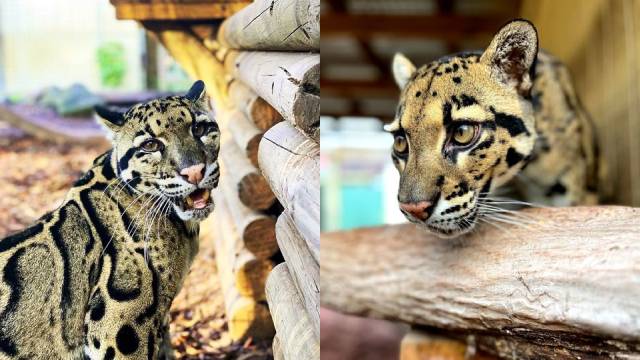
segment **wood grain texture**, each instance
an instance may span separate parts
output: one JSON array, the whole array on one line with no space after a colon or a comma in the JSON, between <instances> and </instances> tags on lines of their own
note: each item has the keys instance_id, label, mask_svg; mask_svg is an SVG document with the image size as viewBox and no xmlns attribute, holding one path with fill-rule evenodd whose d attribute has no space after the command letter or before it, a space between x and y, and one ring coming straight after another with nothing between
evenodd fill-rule
<instances>
[{"instance_id":1,"label":"wood grain texture","mask_svg":"<svg viewBox=\"0 0 640 360\"><path fill-rule=\"evenodd\" d=\"M226 174L230 177L238 197L242 203L247 207L254 210L265 210L272 206L276 200L276 198L269 185L258 169L252 165L248 159L244 156L244 153L234 141L226 141L225 146L221 146L220 155L221 164L226 167Z\"/></svg>"},{"instance_id":2,"label":"wood grain texture","mask_svg":"<svg viewBox=\"0 0 640 360\"><path fill-rule=\"evenodd\" d=\"M257 128L263 131L267 130L277 123L283 120L282 116L267 102L256 94L256 93L239 80L236 80L231 82L228 89L230 99L236 107L242 110L249 119L253 121Z\"/></svg>"},{"instance_id":3,"label":"wood grain texture","mask_svg":"<svg viewBox=\"0 0 640 360\"><path fill-rule=\"evenodd\" d=\"M274 255L278 250L275 229L276 221L273 217L251 209L244 205L240 200L238 196L238 191L232 178L228 173L233 170L233 166L224 162L221 167L221 175L219 192L224 198L231 216L232 223L235 227L240 239L241 245L254 255L257 259L267 259Z\"/></svg>"},{"instance_id":4,"label":"wood grain texture","mask_svg":"<svg viewBox=\"0 0 640 360\"><path fill-rule=\"evenodd\" d=\"M232 112L228 123L228 127L236 143L244 153L254 167L258 167L258 147L263 134L263 132L258 129L253 122L250 121L243 112L237 109Z\"/></svg>"},{"instance_id":5,"label":"wood grain texture","mask_svg":"<svg viewBox=\"0 0 640 360\"><path fill-rule=\"evenodd\" d=\"M267 298L276 330L278 334L281 349L286 360L316 360L320 358L320 346L319 341L315 336L312 327L302 303L295 285L288 270L286 263L281 263L275 267L269 276L266 287L266 292Z\"/></svg>"},{"instance_id":6,"label":"wood grain texture","mask_svg":"<svg viewBox=\"0 0 640 360\"><path fill-rule=\"evenodd\" d=\"M259 160L260 168L276 196L292 218L298 230L305 240L315 260L319 263L320 241L320 190L319 167L319 145L305 137L288 122L281 122L273 127L264 135L259 148Z\"/></svg>"},{"instance_id":7,"label":"wood grain texture","mask_svg":"<svg viewBox=\"0 0 640 360\"><path fill-rule=\"evenodd\" d=\"M592 354L623 356L640 353L640 209L621 207L578 207L528 210L527 214L537 220L529 227L480 228L472 235L453 240L436 238L410 224L322 234L321 299L323 305L348 313L396 320L442 329L461 334L475 334L479 347L505 357L534 358L536 353L561 358L568 358Z\"/></svg>"},{"instance_id":8,"label":"wood grain texture","mask_svg":"<svg viewBox=\"0 0 640 360\"><path fill-rule=\"evenodd\" d=\"M259 301L264 298L264 293L260 291L260 287L264 286L265 280L256 279L257 273L247 274L247 278L251 278L251 285L245 284L238 284L237 279L242 276L242 272L249 270L255 270L251 267L242 269L242 264L248 264L242 258L238 259L238 254L242 253L242 246L238 235L235 230L228 207L223 197L219 193L215 192L216 209L211 219L207 221L205 226L210 229L213 234L213 238L216 255L216 262L225 304L225 311L231 337L235 340L239 340L251 337L266 339L272 337L275 331L270 315L269 308Z\"/></svg>"},{"instance_id":9,"label":"wood grain texture","mask_svg":"<svg viewBox=\"0 0 640 360\"><path fill-rule=\"evenodd\" d=\"M285 259L287 266L297 288L313 329L316 338L320 339L320 295L319 284L320 270L318 262L313 258L306 242L298 231L292 218L284 211L279 217L276 226L276 234L279 247Z\"/></svg>"},{"instance_id":10,"label":"wood grain texture","mask_svg":"<svg viewBox=\"0 0 640 360\"><path fill-rule=\"evenodd\" d=\"M224 21L218 35L219 41L227 47L234 49L280 51L319 51L320 39L320 0L282 0L278 1L266 0L258 0Z\"/></svg>"},{"instance_id":11,"label":"wood grain texture","mask_svg":"<svg viewBox=\"0 0 640 360\"><path fill-rule=\"evenodd\" d=\"M424 332L417 330L413 330L404 336L400 345L400 353L399 360L422 360L427 359L450 360L493 360L497 358L479 354L477 350L473 345L461 340L449 338Z\"/></svg>"},{"instance_id":12,"label":"wood grain texture","mask_svg":"<svg viewBox=\"0 0 640 360\"><path fill-rule=\"evenodd\" d=\"M251 88L261 97L268 102L288 121L317 143L319 141L320 89L319 85L320 65L320 55L308 53L278 52L243 52L231 51L225 56L224 65L228 73L240 80Z\"/></svg>"},{"instance_id":13,"label":"wood grain texture","mask_svg":"<svg viewBox=\"0 0 640 360\"><path fill-rule=\"evenodd\" d=\"M116 7L116 18L120 20L192 20L215 19L223 19L230 16L246 7L251 1L231 1L213 2L209 1L185 2L133 1L112 0L111 3Z\"/></svg>"}]
</instances>

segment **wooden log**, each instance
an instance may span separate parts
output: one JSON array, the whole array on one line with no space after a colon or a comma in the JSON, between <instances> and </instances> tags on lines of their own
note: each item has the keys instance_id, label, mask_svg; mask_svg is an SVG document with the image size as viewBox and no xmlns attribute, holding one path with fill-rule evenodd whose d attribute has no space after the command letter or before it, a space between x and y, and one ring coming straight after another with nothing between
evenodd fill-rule
<instances>
[{"instance_id":1,"label":"wooden log","mask_svg":"<svg viewBox=\"0 0 640 360\"><path fill-rule=\"evenodd\" d=\"M273 359L276 360L284 360L284 356L282 348L280 342L279 337L277 334L274 337L272 344Z\"/></svg>"},{"instance_id":2,"label":"wooden log","mask_svg":"<svg viewBox=\"0 0 640 360\"><path fill-rule=\"evenodd\" d=\"M220 42L233 49L284 51L319 51L320 39L320 0L282 0L278 1L264 0L258 0L225 20L222 25L218 35Z\"/></svg>"},{"instance_id":3,"label":"wooden log","mask_svg":"<svg viewBox=\"0 0 640 360\"><path fill-rule=\"evenodd\" d=\"M473 343L467 343L464 341L427 333L417 330L413 330L403 337L400 347L400 353L399 360L418 360L429 359L452 360L491 360L496 358L485 355L478 352Z\"/></svg>"},{"instance_id":4,"label":"wooden log","mask_svg":"<svg viewBox=\"0 0 640 360\"><path fill-rule=\"evenodd\" d=\"M480 348L502 357L539 358L543 356L561 358L581 357L594 353L604 356L625 356L640 353L640 258L640 208L604 207L588 207L539 209L522 212L535 222L527 227L503 225L501 229L481 227L471 235L455 240L437 238L410 224L325 234L322 238L321 304L344 312L402 321L475 336Z\"/></svg>"},{"instance_id":5,"label":"wooden log","mask_svg":"<svg viewBox=\"0 0 640 360\"><path fill-rule=\"evenodd\" d=\"M240 52L232 51L226 57L224 63L228 72L251 88L261 97L268 102L287 120L300 129L308 136L318 143L319 138L320 94L319 82L320 66L320 54L272 52Z\"/></svg>"},{"instance_id":6,"label":"wooden log","mask_svg":"<svg viewBox=\"0 0 640 360\"><path fill-rule=\"evenodd\" d=\"M242 110L249 119L262 131L266 131L277 123L283 120L281 115L267 102L256 94L255 92L238 80L236 80L231 82L228 89L230 99L235 105L237 107Z\"/></svg>"},{"instance_id":7,"label":"wooden log","mask_svg":"<svg viewBox=\"0 0 640 360\"><path fill-rule=\"evenodd\" d=\"M274 268L267 281L266 290L267 298L276 330L279 338L280 346L286 360L314 360L319 359L320 353L319 339L315 337L313 330L294 283L288 271L286 263L281 263Z\"/></svg>"},{"instance_id":8,"label":"wooden log","mask_svg":"<svg viewBox=\"0 0 640 360\"><path fill-rule=\"evenodd\" d=\"M222 163L225 164L228 170L227 175L231 178L239 198L242 204L251 209L258 210L265 210L272 206L276 200L275 195L264 177L249 161L234 141L228 141L221 148L219 157Z\"/></svg>"},{"instance_id":9,"label":"wooden log","mask_svg":"<svg viewBox=\"0 0 640 360\"><path fill-rule=\"evenodd\" d=\"M247 0L239 0L218 2L204 1L173 2L159 1L143 2L135 0L110 0L116 9L116 18L120 20L201 20L222 19L230 16L244 8L250 2Z\"/></svg>"},{"instance_id":10,"label":"wooden log","mask_svg":"<svg viewBox=\"0 0 640 360\"><path fill-rule=\"evenodd\" d=\"M287 122L283 122L276 125L266 133L261 141L259 151L259 161L262 172L282 205L287 210L300 233L305 240L315 260L319 263L320 239L320 195L319 172L319 146L303 136Z\"/></svg>"},{"instance_id":11,"label":"wooden log","mask_svg":"<svg viewBox=\"0 0 640 360\"><path fill-rule=\"evenodd\" d=\"M237 285L234 270L237 266L236 256L237 246L240 242L232 222L227 205L219 194L215 194L216 207L210 227L214 230L214 245L216 253L216 262L221 284L230 335L233 340L240 340L250 337L265 339L273 337L274 329L268 307L250 297L242 295Z\"/></svg>"},{"instance_id":12,"label":"wooden log","mask_svg":"<svg viewBox=\"0 0 640 360\"><path fill-rule=\"evenodd\" d=\"M292 218L284 211L279 217L276 226L277 241L280 249L285 259L288 268L300 295L316 337L320 338L320 300L319 283L320 271L318 262L313 258L307 244L298 231Z\"/></svg>"},{"instance_id":13,"label":"wooden log","mask_svg":"<svg viewBox=\"0 0 640 360\"><path fill-rule=\"evenodd\" d=\"M275 229L276 222L274 218L246 207L239 199L237 189L234 185L233 177L229 175L230 171L234 170L233 165L225 161L221 165L220 191L223 193L227 205L228 205L231 218L239 235L244 248L253 254L257 259L268 259L278 251Z\"/></svg>"},{"instance_id":14,"label":"wooden log","mask_svg":"<svg viewBox=\"0 0 640 360\"><path fill-rule=\"evenodd\" d=\"M263 134L240 110L233 110L229 118L228 127L236 143L242 151L244 149L244 154L249 160L254 167L258 167L258 147Z\"/></svg>"}]
</instances>

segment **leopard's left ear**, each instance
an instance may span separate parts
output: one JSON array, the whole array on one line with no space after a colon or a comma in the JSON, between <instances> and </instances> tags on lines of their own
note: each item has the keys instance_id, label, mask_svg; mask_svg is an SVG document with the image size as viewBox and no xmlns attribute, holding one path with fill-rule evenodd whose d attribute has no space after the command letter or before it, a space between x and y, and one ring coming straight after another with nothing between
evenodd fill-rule
<instances>
[{"instance_id":1,"label":"leopard's left ear","mask_svg":"<svg viewBox=\"0 0 640 360\"><path fill-rule=\"evenodd\" d=\"M185 94L185 98L193 102L195 105L204 109L210 109L209 100L206 93L205 83L201 80L197 80L191 87L187 93Z\"/></svg>"},{"instance_id":2,"label":"leopard's left ear","mask_svg":"<svg viewBox=\"0 0 640 360\"><path fill-rule=\"evenodd\" d=\"M492 73L502 81L507 84L514 87L521 95L526 96L528 95L532 85L532 76L535 69L535 61L537 57L538 49L538 37L536 29L532 23L526 20L518 19L510 22L503 26L494 37L489 46L482 55L480 61L491 67Z\"/></svg>"},{"instance_id":3,"label":"leopard's left ear","mask_svg":"<svg viewBox=\"0 0 640 360\"><path fill-rule=\"evenodd\" d=\"M117 132L122 126L125 122L124 112L119 111L109 107L101 105L97 105L93 107L100 123L108 129L113 132Z\"/></svg>"}]
</instances>

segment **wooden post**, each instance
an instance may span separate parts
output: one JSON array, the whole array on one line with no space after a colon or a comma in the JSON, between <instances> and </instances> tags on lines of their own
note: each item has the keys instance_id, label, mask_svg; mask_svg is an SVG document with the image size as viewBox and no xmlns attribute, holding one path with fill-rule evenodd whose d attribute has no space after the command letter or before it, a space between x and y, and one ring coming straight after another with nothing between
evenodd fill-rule
<instances>
[{"instance_id":1,"label":"wooden post","mask_svg":"<svg viewBox=\"0 0 640 360\"><path fill-rule=\"evenodd\" d=\"M319 49L320 35L320 2L311 0L281 0L277 1L265 0L258 0L232 16L226 19L221 28L218 37L221 43L230 48L237 49L282 51L298 51L305 52Z\"/></svg>"},{"instance_id":2,"label":"wooden post","mask_svg":"<svg viewBox=\"0 0 640 360\"><path fill-rule=\"evenodd\" d=\"M276 231L278 244L284 257L293 280L301 296L301 299L313 328L316 338L320 338L320 317L319 308L320 298L319 283L320 271L318 262L312 256L307 244L297 230L293 221L287 213L283 212L279 217L276 226Z\"/></svg>"},{"instance_id":3,"label":"wooden post","mask_svg":"<svg viewBox=\"0 0 640 360\"><path fill-rule=\"evenodd\" d=\"M360 314L438 328L460 334L474 335L479 348L502 357L531 359L547 356L559 358L584 357L596 353L602 356L623 357L640 352L640 250L640 208L602 207L548 208L521 212L534 223L527 226L482 227L469 236L454 240L440 239L410 224L322 234L321 299L323 305L351 314Z\"/></svg>"},{"instance_id":4,"label":"wooden post","mask_svg":"<svg viewBox=\"0 0 640 360\"><path fill-rule=\"evenodd\" d=\"M275 231L275 226L276 222L273 217L258 212L247 207L239 200L237 191L233 184L233 179L228 173L234 168L225 162L221 168L220 189L228 206L231 218L244 247L254 255L257 259L267 259L274 255L278 248Z\"/></svg>"},{"instance_id":5,"label":"wooden post","mask_svg":"<svg viewBox=\"0 0 640 360\"><path fill-rule=\"evenodd\" d=\"M279 336L276 334L273 339L272 344L272 348L273 356L274 360L284 360L284 356L282 348L280 343Z\"/></svg>"},{"instance_id":6,"label":"wooden post","mask_svg":"<svg viewBox=\"0 0 640 360\"><path fill-rule=\"evenodd\" d=\"M213 214L213 220L210 225L214 232L214 243L216 254L216 262L221 283L230 335L233 340L240 340L250 336L258 338L269 338L275 333L268 308L251 297L243 296L238 289L234 272L236 265L236 256L237 246L240 242L229 213L228 207L223 198L216 191L215 195L216 209Z\"/></svg>"},{"instance_id":7,"label":"wooden post","mask_svg":"<svg viewBox=\"0 0 640 360\"><path fill-rule=\"evenodd\" d=\"M259 151L259 161L261 170L280 202L290 215L307 244L315 260L319 262L320 204L319 164L319 146L305 137L287 122L283 122L276 125L266 133L261 141Z\"/></svg>"},{"instance_id":8,"label":"wooden post","mask_svg":"<svg viewBox=\"0 0 640 360\"><path fill-rule=\"evenodd\" d=\"M262 131L266 131L267 130L277 123L283 120L281 115L267 102L257 95L255 92L238 80L236 80L231 82L228 89L230 99L232 100L236 107L242 110L248 118L252 120L256 127Z\"/></svg>"},{"instance_id":9,"label":"wooden post","mask_svg":"<svg viewBox=\"0 0 640 360\"><path fill-rule=\"evenodd\" d=\"M276 330L278 334L280 345L286 360L315 360L319 359L320 351L319 341L315 336L308 318L303 306L295 285L289 273L286 263L281 263L275 267L269 276L266 287L266 292L267 298Z\"/></svg>"},{"instance_id":10,"label":"wooden post","mask_svg":"<svg viewBox=\"0 0 640 360\"><path fill-rule=\"evenodd\" d=\"M268 102L287 120L300 129L308 136L318 143L319 139L319 109L320 91L319 84L320 54L273 52L239 52L231 51L225 58L225 67L229 73L249 86L260 96Z\"/></svg>"},{"instance_id":11,"label":"wooden post","mask_svg":"<svg viewBox=\"0 0 640 360\"><path fill-rule=\"evenodd\" d=\"M190 33L186 28L163 29L159 25L149 22L143 22L146 28L154 32L158 39L171 55L184 69L192 78L203 80L207 87L207 92L218 106L227 106L228 102L227 86L224 74L225 73L223 64L217 60L214 54L206 48L198 38Z\"/></svg>"},{"instance_id":12,"label":"wooden post","mask_svg":"<svg viewBox=\"0 0 640 360\"><path fill-rule=\"evenodd\" d=\"M227 126L240 149L244 150L245 155L254 167L258 167L258 147L263 134L240 110L235 110L231 112Z\"/></svg>"},{"instance_id":13,"label":"wooden post","mask_svg":"<svg viewBox=\"0 0 640 360\"><path fill-rule=\"evenodd\" d=\"M226 141L225 146L221 146L220 155L221 162L225 165L228 170L227 174L232 180L240 201L246 206L251 209L258 210L263 210L267 209L273 205L275 201L275 196L266 180L254 166L249 161L244 155L243 157L244 152L240 150L235 141Z\"/></svg>"}]
</instances>

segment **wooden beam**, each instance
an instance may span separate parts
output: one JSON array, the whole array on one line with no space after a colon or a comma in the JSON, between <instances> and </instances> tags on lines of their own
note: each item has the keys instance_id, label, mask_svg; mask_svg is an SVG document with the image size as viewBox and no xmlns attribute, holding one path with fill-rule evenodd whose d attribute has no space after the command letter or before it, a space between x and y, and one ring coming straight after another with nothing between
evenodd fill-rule
<instances>
[{"instance_id":1,"label":"wooden beam","mask_svg":"<svg viewBox=\"0 0 640 360\"><path fill-rule=\"evenodd\" d=\"M198 2L143 2L131 0L110 0L116 9L116 18L120 20L186 20L209 19L222 19L230 16L247 6L252 1L242 1L244 0L217 2L206 1Z\"/></svg>"},{"instance_id":2,"label":"wooden beam","mask_svg":"<svg viewBox=\"0 0 640 360\"><path fill-rule=\"evenodd\" d=\"M505 17L459 15L397 15L363 14L327 13L321 15L322 31L322 37L347 35L362 38L369 38L375 35L382 35L396 37L431 37L446 41L459 40L480 36L485 37L494 33L509 19Z\"/></svg>"},{"instance_id":3,"label":"wooden beam","mask_svg":"<svg viewBox=\"0 0 640 360\"><path fill-rule=\"evenodd\" d=\"M471 235L456 239L440 239L411 224L407 224L326 234L322 235L321 283L322 305L347 313L402 321L431 327L465 336L473 335L480 348L503 357L529 359L545 357L564 358L588 357L590 353L613 358L640 354L640 248L640 209L625 207L596 207L548 208L521 212L533 222L527 226L481 227Z\"/></svg>"},{"instance_id":4,"label":"wooden beam","mask_svg":"<svg viewBox=\"0 0 640 360\"><path fill-rule=\"evenodd\" d=\"M320 39L320 1L316 0L258 0L224 21L218 34L218 40L226 47L234 49L276 51L319 51Z\"/></svg>"}]
</instances>

